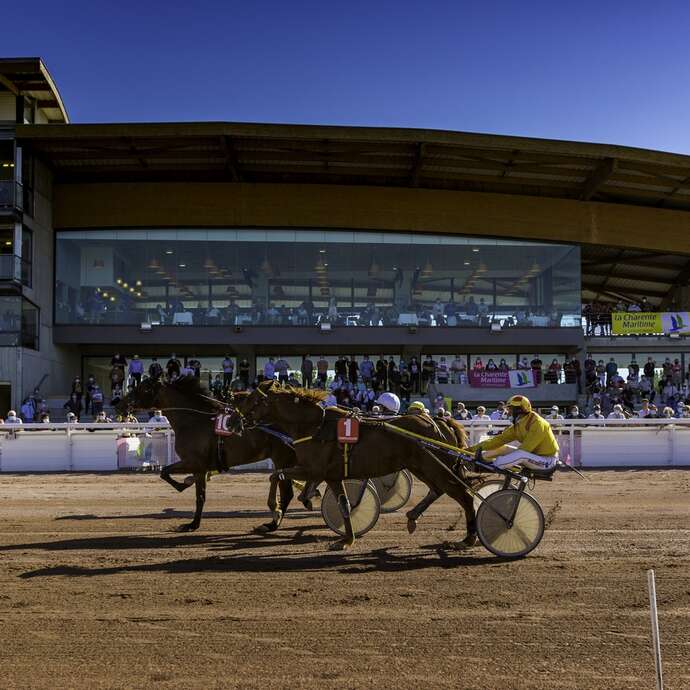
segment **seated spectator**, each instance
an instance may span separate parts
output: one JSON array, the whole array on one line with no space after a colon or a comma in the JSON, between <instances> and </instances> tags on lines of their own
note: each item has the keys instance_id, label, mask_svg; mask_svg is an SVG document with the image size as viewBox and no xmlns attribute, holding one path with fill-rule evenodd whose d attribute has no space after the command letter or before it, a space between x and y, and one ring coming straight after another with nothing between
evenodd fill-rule
<instances>
[{"instance_id":1,"label":"seated spectator","mask_svg":"<svg viewBox=\"0 0 690 690\"><path fill-rule=\"evenodd\" d=\"M112 423L112 419L106 416L106 415L105 411L100 411L96 416L95 420L94 418L94 423Z\"/></svg>"},{"instance_id":2,"label":"seated spectator","mask_svg":"<svg viewBox=\"0 0 690 690\"><path fill-rule=\"evenodd\" d=\"M150 417L149 422L156 424L168 425L169 421L167 417L163 414L161 409L154 410L154 414Z\"/></svg>"},{"instance_id":3,"label":"seated spectator","mask_svg":"<svg viewBox=\"0 0 690 690\"><path fill-rule=\"evenodd\" d=\"M14 425L21 425L22 421L17 415L16 410L9 410L7 416L5 420L5 424Z\"/></svg>"},{"instance_id":4,"label":"seated spectator","mask_svg":"<svg viewBox=\"0 0 690 690\"><path fill-rule=\"evenodd\" d=\"M560 413L558 405L553 405L550 410L550 413L544 418L551 420L562 420L565 418Z\"/></svg>"},{"instance_id":5,"label":"seated spectator","mask_svg":"<svg viewBox=\"0 0 690 690\"><path fill-rule=\"evenodd\" d=\"M669 406L665 406L667 407L664 407L661 415L659 416L662 418L674 418L675 414L673 408Z\"/></svg>"},{"instance_id":6,"label":"seated spectator","mask_svg":"<svg viewBox=\"0 0 690 690\"><path fill-rule=\"evenodd\" d=\"M464 421L472 419L471 413L467 410L463 402L458 402L455 409L453 413L453 419L460 421Z\"/></svg>"},{"instance_id":7,"label":"seated spectator","mask_svg":"<svg viewBox=\"0 0 690 690\"><path fill-rule=\"evenodd\" d=\"M599 405L595 405L592 409L592 413L588 416L588 419L605 419L604 415L601 412L601 408Z\"/></svg>"},{"instance_id":8,"label":"seated spectator","mask_svg":"<svg viewBox=\"0 0 690 690\"><path fill-rule=\"evenodd\" d=\"M677 418L690 418L690 407L684 403L680 402L677 407Z\"/></svg>"},{"instance_id":9,"label":"seated spectator","mask_svg":"<svg viewBox=\"0 0 690 690\"><path fill-rule=\"evenodd\" d=\"M490 420L490 418L486 413L486 408L483 406L478 406L477 411L474 417L474 419L479 420Z\"/></svg>"},{"instance_id":10,"label":"seated spectator","mask_svg":"<svg viewBox=\"0 0 690 690\"><path fill-rule=\"evenodd\" d=\"M493 420L502 420L507 418L507 413L505 408L505 404L503 402L499 402L495 411L491 413L490 418Z\"/></svg>"},{"instance_id":11,"label":"seated spectator","mask_svg":"<svg viewBox=\"0 0 690 690\"><path fill-rule=\"evenodd\" d=\"M613 407L613 411L608 415L607 419L614 419L623 420L627 419L623 411L623 407L619 404L615 404Z\"/></svg>"},{"instance_id":12,"label":"seated spectator","mask_svg":"<svg viewBox=\"0 0 690 690\"><path fill-rule=\"evenodd\" d=\"M584 419L587 417L580 412L578 405L572 405L569 412L566 416L566 419Z\"/></svg>"}]
</instances>

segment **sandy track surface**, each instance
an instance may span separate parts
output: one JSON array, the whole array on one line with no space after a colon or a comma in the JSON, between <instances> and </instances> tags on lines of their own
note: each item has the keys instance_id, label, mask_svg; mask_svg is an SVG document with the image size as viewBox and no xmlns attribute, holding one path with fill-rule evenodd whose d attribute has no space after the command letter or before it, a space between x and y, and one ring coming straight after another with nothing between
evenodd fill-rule
<instances>
[{"instance_id":1,"label":"sandy track surface","mask_svg":"<svg viewBox=\"0 0 690 690\"><path fill-rule=\"evenodd\" d=\"M326 550L332 538L317 512L291 511L279 533L266 537L251 535L250 529L265 520L266 475L250 474L213 478L209 486L206 517L198 533L178 535L172 528L189 518L194 490L179 495L153 475L0 475L0 599L2 687L63 688L232 688L306 687L311 688L651 688L653 681L645 569L656 568L666 680L669 688L690 688L690 471L589 472L589 483L562 473L553 484L539 484L536 492L546 511L560 504L539 549L522 561L502 563L480 547L461 554L442 544L462 537L457 505L445 497L429 510L413 537L407 534L403 514L383 515L377 527L345 555Z\"/></svg>"}]
</instances>

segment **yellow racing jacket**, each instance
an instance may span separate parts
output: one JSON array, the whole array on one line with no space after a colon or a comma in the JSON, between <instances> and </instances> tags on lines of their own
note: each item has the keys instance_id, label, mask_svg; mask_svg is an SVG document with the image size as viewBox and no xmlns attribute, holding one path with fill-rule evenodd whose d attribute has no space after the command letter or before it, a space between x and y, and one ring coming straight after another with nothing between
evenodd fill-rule
<instances>
[{"instance_id":1,"label":"yellow racing jacket","mask_svg":"<svg viewBox=\"0 0 690 690\"><path fill-rule=\"evenodd\" d=\"M521 450L538 455L550 457L558 453L559 447L549 422L533 411L524 416L514 425L504 430L501 434L474 445L471 450L481 449L488 450L497 448L512 441L519 441Z\"/></svg>"}]
</instances>

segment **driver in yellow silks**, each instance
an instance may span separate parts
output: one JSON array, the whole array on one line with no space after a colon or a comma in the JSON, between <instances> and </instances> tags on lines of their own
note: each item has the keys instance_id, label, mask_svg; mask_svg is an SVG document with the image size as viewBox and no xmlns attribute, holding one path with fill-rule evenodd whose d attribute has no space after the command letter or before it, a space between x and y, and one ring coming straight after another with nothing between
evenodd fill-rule
<instances>
[{"instance_id":1,"label":"driver in yellow silks","mask_svg":"<svg viewBox=\"0 0 690 690\"><path fill-rule=\"evenodd\" d=\"M476 461L493 462L494 466L501 468L519 464L532 469L545 470L551 469L558 460L559 447L549 422L533 411L529 399L521 395L514 395L505 403L512 415L513 425L504 430L501 434L474 445L469 450L474 451ZM506 444L517 440L520 444L519 448Z\"/></svg>"}]
</instances>

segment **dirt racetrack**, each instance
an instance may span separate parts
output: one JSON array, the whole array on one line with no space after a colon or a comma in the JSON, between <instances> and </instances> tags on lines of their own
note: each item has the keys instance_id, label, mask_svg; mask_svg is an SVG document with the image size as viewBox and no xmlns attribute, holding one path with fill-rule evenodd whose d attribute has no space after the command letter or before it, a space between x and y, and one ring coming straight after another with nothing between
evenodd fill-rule
<instances>
[{"instance_id":1,"label":"dirt racetrack","mask_svg":"<svg viewBox=\"0 0 690 690\"><path fill-rule=\"evenodd\" d=\"M539 549L522 561L502 563L480 547L461 554L441 545L463 535L450 527L458 521L458 508L446 497L432 507L413 536L407 535L403 513L383 515L377 527L345 554L326 551L331 538L318 513L290 512L281 532L262 538L249 530L265 519L266 474L216 476L209 485L206 518L197 534L177 534L171 530L190 516L194 490L178 495L154 475L0 475L0 556L1 686L29 688L326 688L651 688L654 684L645 570L656 568L666 685L673 689L690 688L690 471L588 472L589 483L567 473L536 488L545 511L561 503Z\"/></svg>"}]
</instances>

